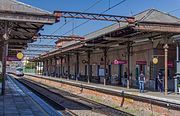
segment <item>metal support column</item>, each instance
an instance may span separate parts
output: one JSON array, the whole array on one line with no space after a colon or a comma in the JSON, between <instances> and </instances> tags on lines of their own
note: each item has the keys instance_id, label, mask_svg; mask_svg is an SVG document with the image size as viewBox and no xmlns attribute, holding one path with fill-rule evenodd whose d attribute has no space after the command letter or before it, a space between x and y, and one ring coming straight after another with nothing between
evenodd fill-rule
<instances>
[{"instance_id":1,"label":"metal support column","mask_svg":"<svg viewBox=\"0 0 180 116\"><path fill-rule=\"evenodd\" d=\"M178 89L177 85L178 83L177 79L179 76L178 72L179 74L178 70L179 56L179 44L177 42L176 53L176 75L174 79L174 83L176 83L174 85L175 89L174 87L176 95L178 93Z\"/></svg>"},{"instance_id":2,"label":"metal support column","mask_svg":"<svg viewBox=\"0 0 180 116\"><path fill-rule=\"evenodd\" d=\"M37 73L39 76L39 62L37 62Z\"/></svg>"},{"instance_id":3,"label":"metal support column","mask_svg":"<svg viewBox=\"0 0 180 116\"><path fill-rule=\"evenodd\" d=\"M54 77L56 77L57 65L57 60L58 59L54 58Z\"/></svg>"},{"instance_id":4,"label":"metal support column","mask_svg":"<svg viewBox=\"0 0 180 116\"><path fill-rule=\"evenodd\" d=\"M49 67L48 62L50 61L46 60L46 76L48 76L49 72Z\"/></svg>"},{"instance_id":5,"label":"metal support column","mask_svg":"<svg viewBox=\"0 0 180 116\"><path fill-rule=\"evenodd\" d=\"M61 68L60 66L61 72L61 78L63 75L63 64L62 66L63 62L63 57L61 57Z\"/></svg>"},{"instance_id":6,"label":"metal support column","mask_svg":"<svg viewBox=\"0 0 180 116\"><path fill-rule=\"evenodd\" d=\"M107 77L107 48L105 48L104 51L104 85L106 85Z\"/></svg>"},{"instance_id":7,"label":"metal support column","mask_svg":"<svg viewBox=\"0 0 180 116\"><path fill-rule=\"evenodd\" d=\"M67 57L68 63L67 61L68 65L68 75L67 79L71 78L70 77L70 57L69 53Z\"/></svg>"},{"instance_id":8,"label":"metal support column","mask_svg":"<svg viewBox=\"0 0 180 116\"><path fill-rule=\"evenodd\" d=\"M6 94L5 93L5 87L6 73L6 64L8 52L8 44L5 40L3 47L2 61L2 68L3 66L2 71L2 95Z\"/></svg>"},{"instance_id":9,"label":"metal support column","mask_svg":"<svg viewBox=\"0 0 180 116\"><path fill-rule=\"evenodd\" d=\"M128 61L128 69L127 70L128 74L127 81L127 87L129 90L130 86L130 43L129 41L127 45L127 49Z\"/></svg>"},{"instance_id":10,"label":"metal support column","mask_svg":"<svg viewBox=\"0 0 180 116\"><path fill-rule=\"evenodd\" d=\"M45 73L45 62L44 60L42 66L43 64L43 71L42 75L46 74Z\"/></svg>"},{"instance_id":11,"label":"metal support column","mask_svg":"<svg viewBox=\"0 0 180 116\"><path fill-rule=\"evenodd\" d=\"M39 66L39 76L41 73L41 62L37 62L39 63L38 68Z\"/></svg>"},{"instance_id":12,"label":"metal support column","mask_svg":"<svg viewBox=\"0 0 180 116\"><path fill-rule=\"evenodd\" d=\"M35 62L35 74L37 74L37 62Z\"/></svg>"},{"instance_id":13,"label":"metal support column","mask_svg":"<svg viewBox=\"0 0 180 116\"><path fill-rule=\"evenodd\" d=\"M38 68L39 66L39 76L41 73L41 66L40 68L41 62L37 62L39 63Z\"/></svg>"},{"instance_id":14,"label":"metal support column","mask_svg":"<svg viewBox=\"0 0 180 116\"><path fill-rule=\"evenodd\" d=\"M77 53L76 56L77 63L76 66L76 76L75 75L76 79L77 80L79 79L77 77L80 76L79 71L79 53Z\"/></svg>"},{"instance_id":15,"label":"metal support column","mask_svg":"<svg viewBox=\"0 0 180 116\"><path fill-rule=\"evenodd\" d=\"M87 80L89 84L90 82L91 75L90 64L90 51L87 52L87 58L88 56L87 60L88 59L87 63L88 65L88 79Z\"/></svg>"},{"instance_id":16,"label":"metal support column","mask_svg":"<svg viewBox=\"0 0 180 116\"><path fill-rule=\"evenodd\" d=\"M5 32L3 36L4 38L3 37L4 40L3 47L2 62L2 68L3 66L2 71L2 95L6 94L5 93L5 87L6 73L6 64L8 53L8 44L7 40L9 39L8 36L8 23L7 20L4 24L5 28L4 27L4 32Z\"/></svg>"},{"instance_id":17,"label":"metal support column","mask_svg":"<svg viewBox=\"0 0 180 116\"><path fill-rule=\"evenodd\" d=\"M165 83L165 95L169 94L168 93L168 84L167 86L168 82L167 83L168 79L168 47L169 49L168 44L165 44L164 48L165 56L165 79L164 77Z\"/></svg>"},{"instance_id":18,"label":"metal support column","mask_svg":"<svg viewBox=\"0 0 180 116\"><path fill-rule=\"evenodd\" d=\"M39 62L37 62L37 73L39 76Z\"/></svg>"},{"instance_id":19,"label":"metal support column","mask_svg":"<svg viewBox=\"0 0 180 116\"><path fill-rule=\"evenodd\" d=\"M50 75L52 78L53 74L52 76L53 72L52 74L53 70L53 59L51 57L50 62Z\"/></svg>"}]
</instances>

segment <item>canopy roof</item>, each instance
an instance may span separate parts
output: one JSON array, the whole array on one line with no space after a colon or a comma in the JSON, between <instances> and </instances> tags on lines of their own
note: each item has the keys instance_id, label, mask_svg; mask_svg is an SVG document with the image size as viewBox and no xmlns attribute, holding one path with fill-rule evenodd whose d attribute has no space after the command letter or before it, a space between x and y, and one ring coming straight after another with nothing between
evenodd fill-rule
<instances>
[{"instance_id":1,"label":"canopy roof","mask_svg":"<svg viewBox=\"0 0 180 116\"><path fill-rule=\"evenodd\" d=\"M165 35L172 36L180 34L180 19L178 18L162 12L155 9L149 9L147 10L142 12L134 16L136 21L136 23L132 25L132 24L125 23L123 22L117 23L99 30L86 35L84 38L85 38L85 42L76 42L78 41L69 42L62 47L46 54L39 56L39 58L53 57L56 55L62 54L63 55L68 53L84 51L93 50L97 48L116 47L116 45L126 45L126 43L130 41L133 42L138 40L142 40L146 38L155 40L156 39L163 39L164 34Z\"/></svg>"},{"instance_id":2,"label":"canopy roof","mask_svg":"<svg viewBox=\"0 0 180 116\"><path fill-rule=\"evenodd\" d=\"M0 41L3 41L2 35L3 37L4 33L5 21L8 25L9 35L9 41L8 39L9 45L9 55L12 56L13 56L19 51L26 48L27 47L27 43L35 41L34 39L33 41L33 36L36 35L39 30L46 24L52 24L56 22L56 18L53 13L33 7L29 5L19 2L15 0L0 0L0 26L1 24L0 33L0 37L1 35Z\"/></svg>"}]
</instances>

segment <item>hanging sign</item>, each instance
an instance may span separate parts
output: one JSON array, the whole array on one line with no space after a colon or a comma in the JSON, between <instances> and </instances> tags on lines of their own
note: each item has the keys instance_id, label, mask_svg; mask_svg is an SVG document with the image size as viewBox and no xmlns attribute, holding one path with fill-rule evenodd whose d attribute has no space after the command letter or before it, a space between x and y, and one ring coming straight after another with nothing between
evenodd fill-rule
<instances>
[{"instance_id":1,"label":"hanging sign","mask_svg":"<svg viewBox=\"0 0 180 116\"><path fill-rule=\"evenodd\" d=\"M7 59L7 61L22 61L16 57L12 57L8 56Z\"/></svg>"},{"instance_id":2,"label":"hanging sign","mask_svg":"<svg viewBox=\"0 0 180 116\"><path fill-rule=\"evenodd\" d=\"M136 64L139 65L146 65L148 63L145 61L136 61Z\"/></svg>"},{"instance_id":3,"label":"hanging sign","mask_svg":"<svg viewBox=\"0 0 180 116\"><path fill-rule=\"evenodd\" d=\"M21 60L24 56L25 55L21 52L20 51L17 55L17 58Z\"/></svg>"},{"instance_id":4,"label":"hanging sign","mask_svg":"<svg viewBox=\"0 0 180 116\"><path fill-rule=\"evenodd\" d=\"M125 60L119 60L115 59L112 63L113 64L127 64L127 61Z\"/></svg>"},{"instance_id":5,"label":"hanging sign","mask_svg":"<svg viewBox=\"0 0 180 116\"><path fill-rule=\"evenodd\" d=\"M153 64L157 64L158 62L158 58L153 58Z\"/></svg>"}]
</instances>

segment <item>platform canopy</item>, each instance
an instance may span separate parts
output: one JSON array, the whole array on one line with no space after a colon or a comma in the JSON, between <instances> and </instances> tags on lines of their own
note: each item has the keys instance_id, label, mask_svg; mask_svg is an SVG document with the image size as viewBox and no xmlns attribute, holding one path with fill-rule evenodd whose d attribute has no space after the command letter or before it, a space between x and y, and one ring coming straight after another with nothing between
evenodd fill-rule
<instances>
[{"instance_id":1,"label":"platform canopy","mask_svg":"<svg viewBox=\"0 0 180 116\"><path fill-rule=\"evenodd\" d=\"M93 51L97 49L106 48L112 48L120 46L125 47L126 47L128 42L137 43L146 41L148 42L157 41L165 39L165 36L170 37L180 34L180 20L179 18L160 11L155 9L148 9L134 16L135 18L135 23L133 24L129 24L125 22L116 23L107 27L101 29L94 32L88 34L84 36L85 40L86 41L80 42L82 41L75 41L69 42L65 44L60 48L52 51L48 53L43 54L40 56L34 59L34 61L41 59L46 59L47 57L51 57L58 56L70 53L84 52L87 51Z\"/></svg>"},{"instance_id":2,"label":"platform canopy","mask_svg":"<svg viewBox=\"0 0 180 116\"><path fill-rule=\"evenodd\" d=\"M43 10L40 9L23 3L15 0L0 0L0 44L3 44L4 40L5 27L7 27L8 33L8 40L9 56L13 56L17 54L18 51L22 51L21 50L26 48L28 43L35 41L33 38L37 33L38 31L42 29L42 27L46 24L52 24L56 22L56 18L54 14L50 12Z\"/></svg>"}]
</instances>

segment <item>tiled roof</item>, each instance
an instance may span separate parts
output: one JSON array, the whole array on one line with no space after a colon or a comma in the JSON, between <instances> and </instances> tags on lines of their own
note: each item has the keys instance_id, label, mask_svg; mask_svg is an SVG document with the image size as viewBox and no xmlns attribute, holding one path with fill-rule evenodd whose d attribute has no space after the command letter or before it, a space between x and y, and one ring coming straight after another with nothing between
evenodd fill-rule
<instances>
[{"instance_id":1,"label":"tiled roof","mask_svg":"<svg viewBox=\"0 0 180 116\"><path fill-rule=\"evenodd\" d=\"M155 9L150 9L146 10L136 15L135 14L135 19L139 21L153 22L157 22L170 23L180 23L180 18L176 17L171 15Z\"/></svg>"},{"instance_id":2,"label":"tiled roof","mask_svg":"<svg viewBox=\"0 0 180 116\"><path fill-rule=\"evenodd\" d=\"M31 13L44 14L51 14L50 12L43 10L40 9L32 6L30 5L25 4L16 0L0 0L0 11L6 11L21 12Z\"/></svg>"}]
</instances>

